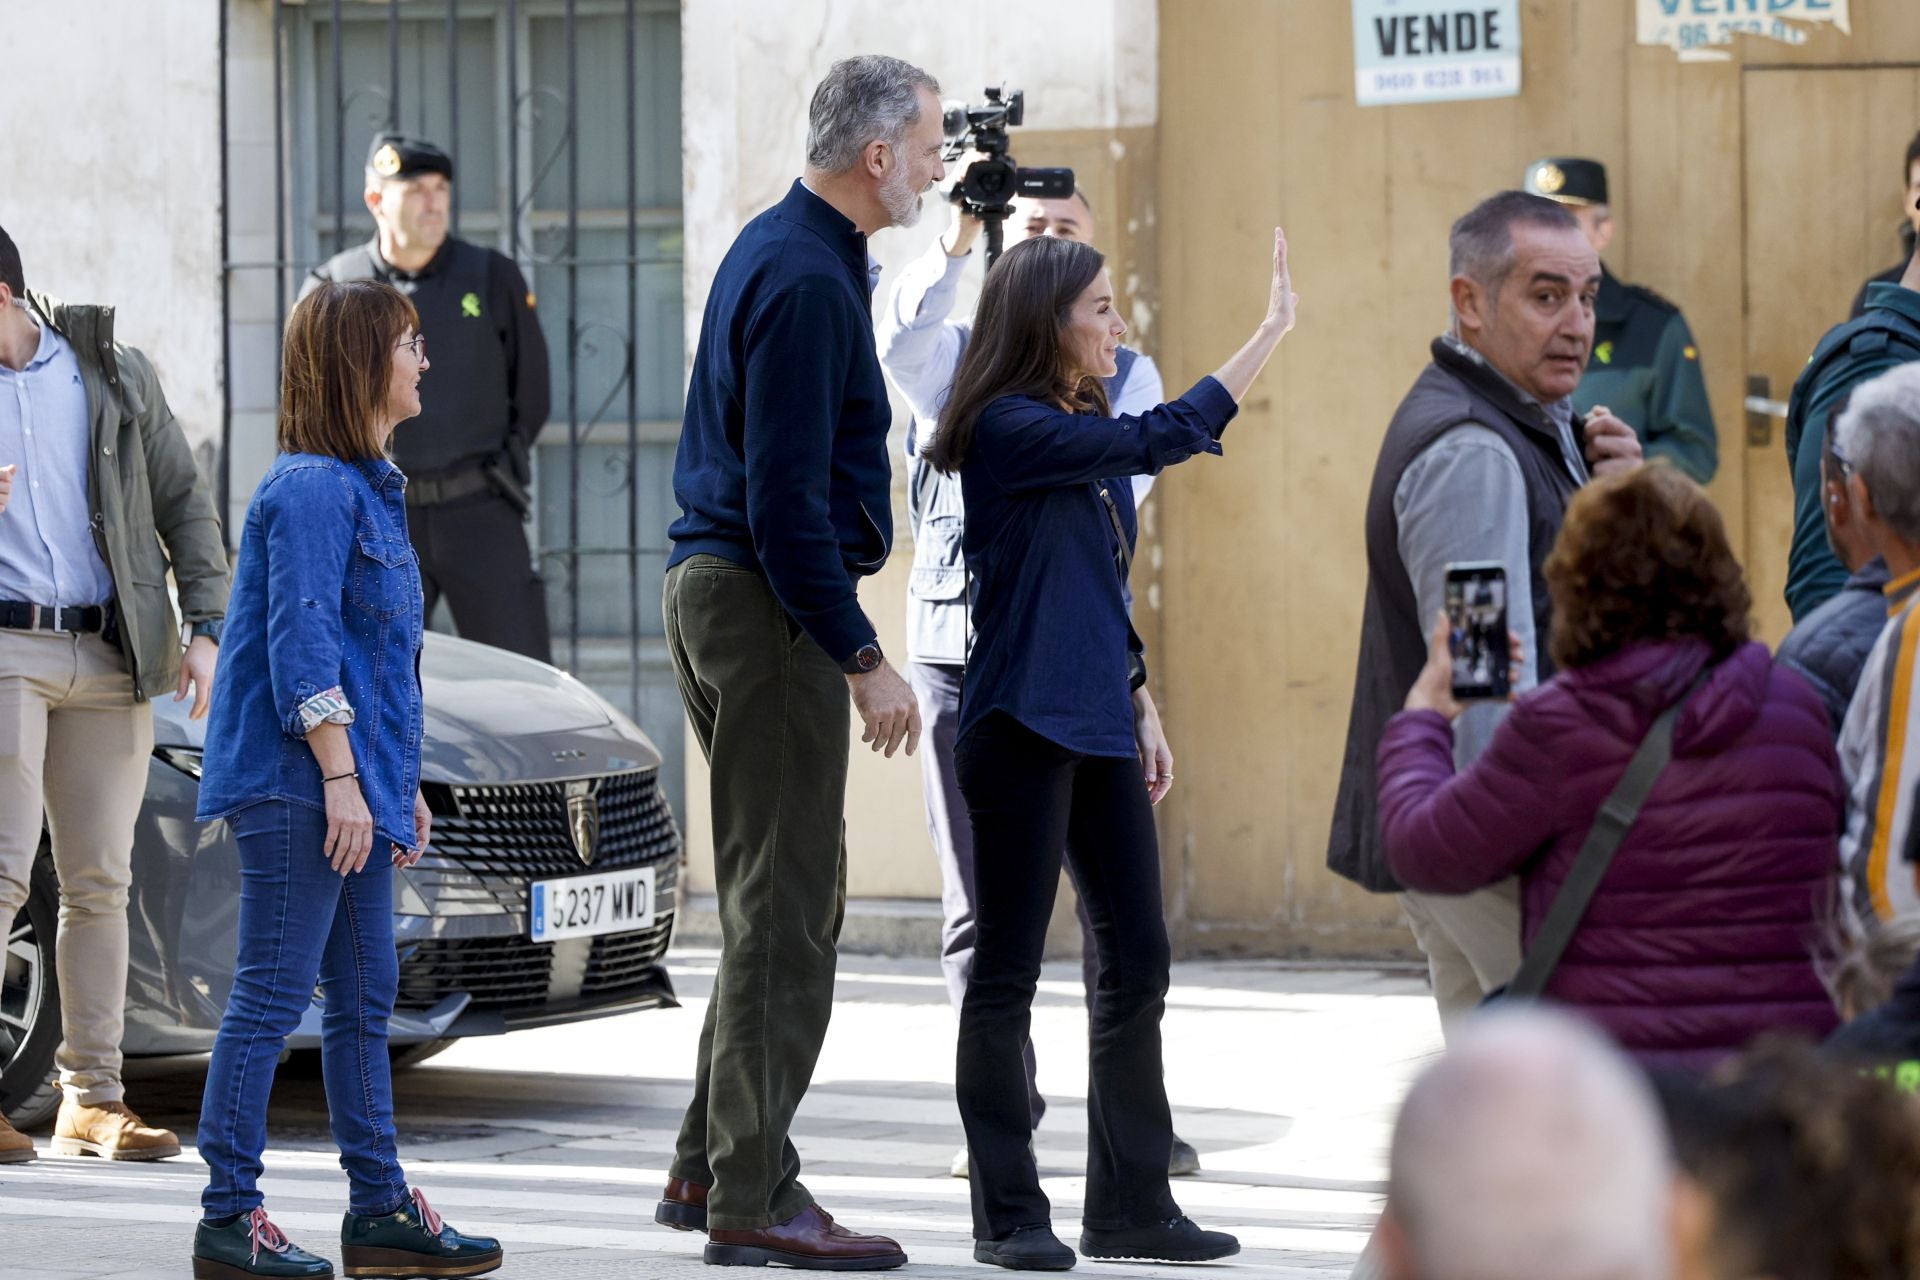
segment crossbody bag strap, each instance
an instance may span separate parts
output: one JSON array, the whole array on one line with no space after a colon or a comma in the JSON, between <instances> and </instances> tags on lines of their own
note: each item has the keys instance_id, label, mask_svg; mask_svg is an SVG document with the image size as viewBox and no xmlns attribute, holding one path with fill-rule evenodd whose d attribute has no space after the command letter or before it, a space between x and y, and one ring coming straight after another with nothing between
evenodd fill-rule
<instances>
[{"instance_id":1,"label":"crossbody bag strap","mask_svg":"<svg viewBox=\"0 0 1920 1280\"><path fill-rule=\"evenodd\" d=\"M1116 537L1116 561L1123 584L1129 580L1132 554L1116 505L1108 490L1108 482L1100 482L1099 495L1105 505Z\"/></svg>"},{"instance_id":2,"label":"crossbody bag strap","mask_svg":"<svg viewBox=\"0 0 1920 1280\"><path fill-rule=\"evenodd\" d=\"M1557 893L1516 974L1503 993L1509 998L1535 998L1545 990L1591 903L1615 855L1636 820L1651 789L1671 758L1673 731L1678 716L1694 692L1704 684L1713 668L1705 667L1678 700L1660 713L1630 760L1620 780L1600 808L1565 880Z\"/></svg>"}]
</instances>

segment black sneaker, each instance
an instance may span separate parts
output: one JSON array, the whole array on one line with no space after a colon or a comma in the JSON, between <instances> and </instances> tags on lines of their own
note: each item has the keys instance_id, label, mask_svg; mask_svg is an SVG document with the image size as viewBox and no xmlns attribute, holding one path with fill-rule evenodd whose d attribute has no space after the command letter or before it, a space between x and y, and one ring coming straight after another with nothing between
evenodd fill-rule
<instances>
[{"instance_id":1,"label":"black sneaker","mask_svg":"<svg viewBox=\"0 0 1920 1280\"><path fill-rule=\"evenodd\" d=\"M1135 1260L1185 1262L1210 1261L1238 1254L1240 1246L1235 1236L1222 1232L1204 1230L1184 1215L1163 1222L1137 1227L1114 1229L1083 1228L1079 1249L1086 1257L1101 1260Z\"/></svg>"},{"instance_id":2,"label":"black sneaker","mask_svg":"<svg viewBox=\"0 0 1920 1280\"><path fill-rule=\"evenodd\" d=\"M1047 1223L1019 1228L1000 1239L975 1241L973 1254L975 1261L1017 1270L1062 1271L1072 1269L1077 1261L1074 1251L1059 1240Z\"/></svg>"},{"instance_id":3,"label":"black sneaker","mask_svg":"<svg viewBox=\"0 0 1920 1280\"><path fill-rule=\"evenodd\" d=\"M196 1228L192 1264L195 1280L244 1280L248 1277L274 1277L280 1280L333 1280L335 1273L329 1261L298 1248L270 1221L264 1209L256 1208L224 1226L214 1226L203 1220Z\"/></svg>"},{"instance_id":4,"label":"black sneaker","mask_svg":"<svg viewBox=\"0 0 1920 1280\"><path fill-rule=\"evenodd\" d=\"M445 1224L416 1189L399 1211L389 1215L345 1214L342 1227L343 1270L348 1277L469 1277L488 1273L500 1267L504 1253L496 1239L466 1236Z\"/></svg>"}]
</instances>

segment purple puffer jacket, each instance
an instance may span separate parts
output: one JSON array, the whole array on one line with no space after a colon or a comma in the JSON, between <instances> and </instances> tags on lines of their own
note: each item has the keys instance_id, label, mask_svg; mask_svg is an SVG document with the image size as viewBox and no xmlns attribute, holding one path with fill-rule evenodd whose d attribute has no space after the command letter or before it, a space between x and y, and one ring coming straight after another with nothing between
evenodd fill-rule
<instances>
[{"instance_id":1,"label":"purple puffer jacket","mask_svg":"<svg viewBox=\"0 0 1920 1280\"><path fill-rule=\"evenodd\" d=\"M1835 888L1845 793L1827 716L1820 699L1796 673L1772 665L1763 644L1749 643L1732 654L1694 695L1675 723L1674 754L1619 849L1546 994L1589 1015L1648 1066L1703 1068L1770 1028L1824 1036L1837 1021L1810 958ZM1456 778L1449 722L1433 711L1402 712L1391 720L1378 750L1379 813L1385 850L1392 872L1410 889L1464 894L1519 872L1523 879L1523 935L1530 944L1598 811L1659 711L1682 696L1710 655L1704 641L1689 640L1637 643L1588 667L1565 672L1516 701L1483 755Z\"/></svg>"}]
</instances>

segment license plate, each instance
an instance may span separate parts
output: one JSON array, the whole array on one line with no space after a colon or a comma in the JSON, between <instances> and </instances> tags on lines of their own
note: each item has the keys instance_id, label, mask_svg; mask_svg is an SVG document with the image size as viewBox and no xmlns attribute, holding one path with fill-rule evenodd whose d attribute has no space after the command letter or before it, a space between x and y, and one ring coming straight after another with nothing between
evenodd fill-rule
<instances>
[{"instance_id":1,"label":"license plate","mask_svg":"<svg viewBox=\"0 0 1920 1280\"><path fill-rule=\"evenodd\" d=\"M533 882L530 886L530 940L540 942L649 928L655 922L655 867L642 868Z\"/></svg>"}]
</instances>

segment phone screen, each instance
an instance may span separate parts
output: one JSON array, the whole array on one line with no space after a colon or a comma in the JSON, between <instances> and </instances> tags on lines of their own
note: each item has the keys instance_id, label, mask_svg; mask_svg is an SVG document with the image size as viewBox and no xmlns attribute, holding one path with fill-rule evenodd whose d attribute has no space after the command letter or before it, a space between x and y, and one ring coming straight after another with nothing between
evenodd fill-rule
<instances>
[{"instance_id":1,"label":"phone screen","mask_svg":"<svg viewBox=\"0 0 1920 1280\"><path fill-rule=\"evenodd\" d=\"M1477 562L1449 564L1445 572L1445 605L1451 628L1452 671L1451 692L1456 701L1505 699L1510 693L1510 661L1506 574L1502 564Z\"/></svg>"}]
</instances>

